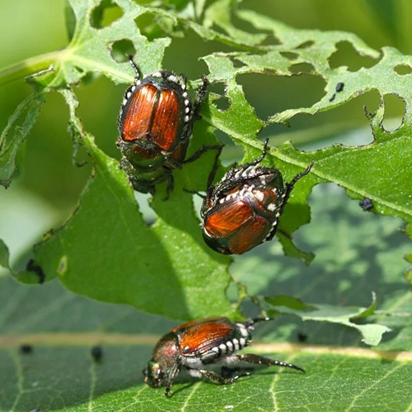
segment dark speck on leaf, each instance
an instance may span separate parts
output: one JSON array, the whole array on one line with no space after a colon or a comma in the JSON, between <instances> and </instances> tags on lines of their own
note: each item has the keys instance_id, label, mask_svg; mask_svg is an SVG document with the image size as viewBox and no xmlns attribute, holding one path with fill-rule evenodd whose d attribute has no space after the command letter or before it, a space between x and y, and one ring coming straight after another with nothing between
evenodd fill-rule
<instances>
[{"instance_id":1,"label":"dark speck on leaf","mask_svg":"<svg viewBox=\"0 0 412 412\"><path fill-rule=\"evenodd\" d=\"M343 82L339 82L336 86L336 92L340 92L342 91L344 87L344 83Z\"/></svg>"},{"instance_id":2,"label":"dark speck on leaf","mask_svg":"<svg viewBox=\"0 0 412 412\"><path fill-rule=\"evenodd\" d=\"M27 344L22 344L20 347L20 352L23 354L31 354L33 351L33 347L31 345Z\"/></svg>"},{"instance_id":3,"label":"dark speck on leaf","mask_svg":"<svg viewBox=\"0 0 412 412\"><path fill-rule=\"evenodd\" d=\"M91 350L91 354L95 362L100 362L103 355L103 351L101 347L99 346L94 346Z\"/></svg>"},{"instance_id":4,"label":"dark speck on leaf","mask_svg":"<svg viewBox=\"0 0 412 412\"><path fill-rule=\"evenodd\" d=\"M335 99L336 95L335 93L330 97L329 101L331 102Z\"/></svg>"},{"instance_id":5,"label":"dark speck on leaf","mask_svg":"<svg viewBox=\"0 0 412 412\"><path fill-rule=\"evenodd\" d=\"M359 202L360 207L365 211L367 211L371 210L374 206L372 200L369 198L365 197L362 201Z\"/></svg>"},{"instance_id":6,"label":"dark speck on leaf","mask_svg":"<svg viewBox=\"0 0 412 412\"><path fill-rule=\"evenodd\" d=\"M299 342L306 342L308 337L307 335L299 332L297 335L297 338Z\"/></svg>"}]
</instances>

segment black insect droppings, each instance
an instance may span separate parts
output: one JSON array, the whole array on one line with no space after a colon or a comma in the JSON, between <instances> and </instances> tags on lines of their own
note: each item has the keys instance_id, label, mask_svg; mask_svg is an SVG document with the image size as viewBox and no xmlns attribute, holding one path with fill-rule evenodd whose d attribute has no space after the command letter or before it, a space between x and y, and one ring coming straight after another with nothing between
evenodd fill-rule
<instances>
[{"instance_id":1,"label":"black insect droppings","mask_svg":"<svg viewBox=\"0 0 412 412\"><path fill-rule=\"evenodd\" d=\"M91 350L91 354L95 362L100 362L102 358L103 354L103 351L101 347L99 346L94 346Z\"/></svg>"},{"instance_id":2,"label":"black insect droppings","mask_svg":"<svg viewBox=\"0 0 412 412\"><path fill-rule=\"evenodd\" d=\"M344 83L343 82L339 82L336 86L336 92L340 92L342 91L344 87Z\"/></svg>"},{"instance_id":3,"label":"black insect droppings","mask_svg":"<svg viewBox=\"0 0 412 412\"><path fill-rule=\"evenodd\" d=\"M331 102L335 99L336 95L335 93L330 97L329 102Z\"/></svg>"},{"instance_id":4,"label":"black insect droppings","mask_svg":"<svg viewBox=\"0 0 412 412\"><path fill-rule=\"evenodd\" d=\"M365 211L369 211L370 210L374 207L373 203L371 199L367 197L364 198L364 199L359 202L360 207Z\"/></svg>"},{"instance_id":5,"label":"black insect droppings","mask_svg":"<svg viewBox=\"0 0 412 412\"><path fill-rule=\"evenodd\" d=\"M26 344L22 344L20 347L20 352L23 354L29 354L33 353L33 349L32 345Z\"/></svg>"},{"instance_id":6,"label":"black insect droppings","mask_svg":"<svg viewBox=\"0 0 412 412\"><path fill-rule=\"evenodd\" d=\"M39 284L43 284L45 280L45 275L41 266L35 263L34 259L30 259L27 264L26 266L26 270L30 272L35 272L39 279Z\"/></svg>"}]
</instances>

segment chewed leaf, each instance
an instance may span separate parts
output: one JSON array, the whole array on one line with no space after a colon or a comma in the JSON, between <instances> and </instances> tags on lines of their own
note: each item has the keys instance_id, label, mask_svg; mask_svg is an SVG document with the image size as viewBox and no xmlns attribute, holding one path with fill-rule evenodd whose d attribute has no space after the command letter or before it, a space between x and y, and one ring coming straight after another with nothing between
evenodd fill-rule
<instances>
[{"instance_id":1,"label":"chewed leaf","mask_svg":"<svg viewBox=\"0 0 412 412\"><path fill-rule=\"evenodd\" d=\"M0 184L7 188L10 184L13 175L16 170L16 159L19 149L35 123L45 100L45 97L43 93L34 93L20 104L10 119L0 138ZM17 124L19 120L25 113L25 117L21 126Z\"/></svg>"},{"instance_id":2,"label":"chewed leaf","mask_svg":"<svg viewBox=\"0 0 412 412\"><path fill-rule=\"evenodd\" d=\"M383 334L390 331L388 327L378 324L360 324L353 322L357 319L373 315L376 307L376 296L374 293L372 303L368 308L350 307L341 307L323 304L312 304L308 305L298 300L292 298L268 297L264 298L263 307L268 311L269 315L274 311L274 313L291 314L298 316L304 321L314 321L334 323L344 325L358 330L362 336L362 341L366 344L374 346L378 345L382 338Z\"/></svg>"},{"instance_id":3,"label":"chewed leaf","mask_svg":"<svg viewBox=\"0 0 412 412\"><path fill-rule=\"evenodd\" d=\"M126 303L146 312L155 313L178 319L190 319L214 315L240 316L231 306L225 295L225 290L230 280L226 273L229 259L223 256L216 259L202 241L197 221L192 208L190 195L171 196L168 202L161 200L157 210L162 219L153 227L147 226L139 210L125 174L119 167L117 162L106 155L95 145L93 137L86 132L76 114L77 100L71 91L63 91L71 112L70 127L75 139L84 145L94 162L94 172L80 199L80 204L75 212L62 228L50 234L40 243L35 246L35 264L44 272L47 281L58 276L65 286L76 293L100 300L116 303ZM19 276L20 281L31 282L25 271ZM176 214L175 210L188 210L192 213ZM214 303L210 306L211 296Z\"/></svg>"}]
</instances>

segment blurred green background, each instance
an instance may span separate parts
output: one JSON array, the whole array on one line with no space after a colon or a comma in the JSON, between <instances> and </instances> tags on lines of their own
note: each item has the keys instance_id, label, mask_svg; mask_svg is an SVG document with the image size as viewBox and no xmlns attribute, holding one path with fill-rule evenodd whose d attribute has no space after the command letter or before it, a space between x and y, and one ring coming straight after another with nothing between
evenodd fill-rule
<instances>
[{"instance_id":1,"label":"blurred green background","mask_svg":"<svg viewBox=\"0 0 412 412\"><path fill-rule=\"evenodd\" d=\"M56 227L75 206L80 192L90 172L89 166L79 168L72 165L72 141L66 129L68 115L65 103L58 93L50 93L34 128L25 145L19 176L7 191L0 186L0 235L10 247L13 261L52 226ZM254 10L298 28L350 31L358 35L369 45L377 49L386 46L392 46L407 54L412 52L411 26L408 20L412 14L412 3L407 0L348 0L344 2L332 2L328 0L244 0L241 7ZM16 0L0 2L0 36L1 40L0 68L37 55L64 48L68 42L64 20L65 0ZM313 149L313 140L322 139L315 147L324 147L341 140L342 132L349 128L367 127L368 123L362 108L366 104L370 112L374 110L379 102L377 93L370 92L337 109L314 116L300 115L293 119L289 128L282 125L272 126L263 132L263 136L277 136L272 142L279 143L290 138L302 149ZM247 98L262 119L284 109L312 105L323 95L324 80L314 75L295 76L290 78L255 74L242 76L237 79L243 86ZM120 158L114 143L117 137L116 121L125 85L115 85L102 76L75 89L80 101L79 113L87 129L96 136L98 145L112 157ZM185 38L175 38L165 54L164 68L178 72L183 72L192 80L207 72L206 65L198 57L217 51L230 49L218 43L205 43L191 31ZM3 130L16 107L31 91L22 79L0 87L0 128ZM351 71L362 66L370 67L374 62L358 55L345 43L331 59L331 65L335 67L345 64ZM399 118L403 112L403 104L397 98L388 97L386 117ZM371 133L352 136L351 144L364 143L372 139ZM105 17L104 23L108 24L119 15L119 10L113 7ZM253 31L251 27L239 20L234 20L239 27ZM187 53L187 49L196 50L197 55ZM306 133L313 128L314 132Z\"/></svg>"}]
</instances>

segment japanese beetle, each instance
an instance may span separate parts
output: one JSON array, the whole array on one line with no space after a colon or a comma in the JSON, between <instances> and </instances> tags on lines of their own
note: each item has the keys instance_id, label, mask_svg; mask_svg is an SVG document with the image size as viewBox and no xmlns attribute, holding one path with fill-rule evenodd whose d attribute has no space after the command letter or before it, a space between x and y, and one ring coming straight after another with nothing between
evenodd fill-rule
<instances>
[{"instance_id":1,"label":"japanese beetle","mask_svg":"<svg viewBox=\"0 0 412 412\"><path fill-rule=\"evenodd\" d=\"M295 176L290 183L284 184L281 172L276 168L259 166L266 154L268 140L266 140L261 156L254 161L240 166L234 165L215 186L209 186L201 210L203 237L207 245L217 252L224 254L242 254L262 243L273 238L276 232L279 218L281 214L295 183L311 170L312 164L303 172ZM209 183L213 180L209 178Z\"/></svg>"},{"instance_id":2,"label":"japanese beetle","mask_svg":"<svg viewBox=\"0 0 412 412\"><path fill-rule=\"evenodd\" d=\"M130 62L136 73L135 83L126 90L118 120L118 125L120 136L116 143L122 154L121 167L126 173L134 189L144 193L154 193L155 186L164 181L168 182L167 192L173 189L173 169L180 168L182 164L195 160L200 156L196 153L185 161L186 153L193 128L194 119L197 118L205 95L208 82L207 78L203 76L203 83L196 93L196 100L194 105L188 95L186 78L167 71L161 71L153 73L141 79L140 71L131 58ZM213 147L202 148L201 153L208 149Z\"/></svg>"},{"instance_id":3,"label":"japanese beetle","mask_svg":"<svg viewBox=\"0 0 412 412\"><path fill-rule=\"evenodd\" d=\"M302 368L295 365L253 354L234 354L238 351L249 345L252 340L251 332L255 329L253 325L257 322L270 320L270 318L258 318L244 322L232 322L226 317L213 317L193 321L178 326L162 337L155 346L152 358L143 372L146 383L153 387L166 386L165 395L169 395L174 380L182 370L186 370L192 376L197 378L204 377L218 384L229 384L234 382L240 377L239 375L228 378L213 371L204 369L204 366L218 363L222 365L232 365L242 361L269 366L273 365L291 368L304 372Z\"/></svg>"}]
</instances>

